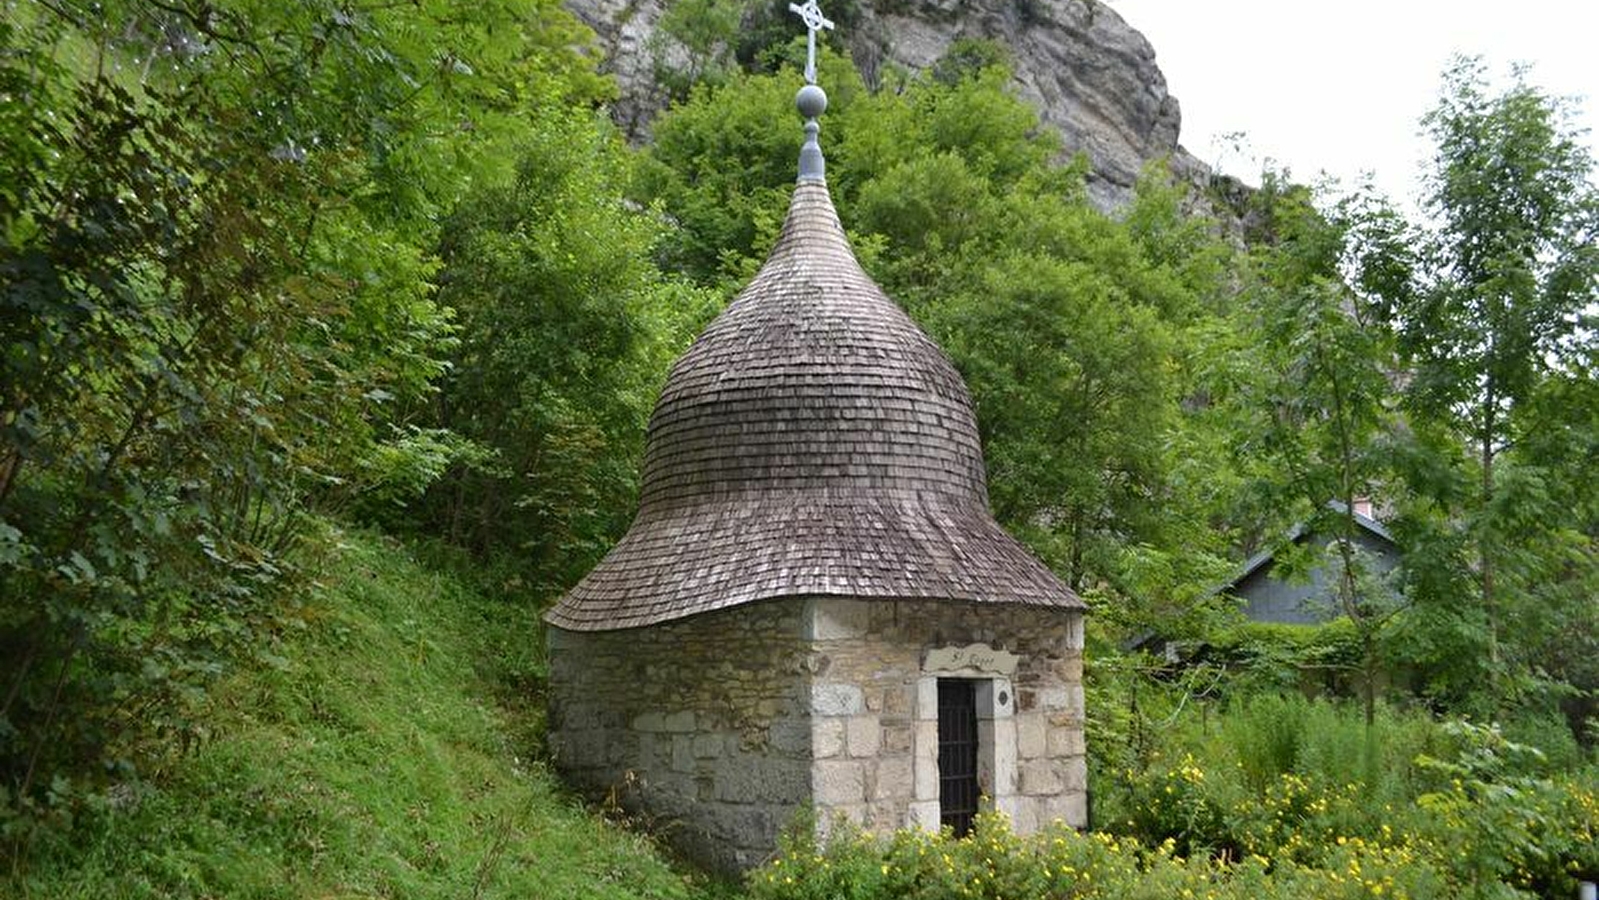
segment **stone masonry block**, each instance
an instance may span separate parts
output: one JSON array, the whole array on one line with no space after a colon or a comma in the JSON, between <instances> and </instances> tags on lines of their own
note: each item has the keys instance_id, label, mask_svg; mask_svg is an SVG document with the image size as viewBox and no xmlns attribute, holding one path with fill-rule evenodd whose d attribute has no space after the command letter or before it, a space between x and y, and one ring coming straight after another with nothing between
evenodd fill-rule
<instances>
[{"instance_id":1,"label":"stone masonry block","mask_svg":"<svg viewBox=\"0 0 1599 900\"><path fill-rule=\"evenodd\" d=\"M837 718L818 718L811 722L811 753L815 759L826 759L838 756L844 752L845 742L845 729L844 720Z\"/></svg>"},{"instance_id":2,"label":"stone masonry block","mask_svg":"<svg viewBox=\"0 0 1599 900\"><path fill-rule=\"evenodd\" d=\"M1074 652L1060 661L1055 666L1058 677L1069 683L1081 682L1083 675L1083 660L1079 653Z\"/></svg>"},{"instance_id":3,"label":"stone masonry block","mask_svg":"<svg viewBox=\"0 0 1599 900\"><path fill-rule=\"evenodd\" d=\"M1024 760L1017 765L1018 779L1018 792L1025 795L1040 796L1059 794L1065 786L1056 765L1048 760Z\"/></svg>"},{"instance_id":4,"label":"stone masonry block","mask_svg":"<svg viewBox=\"0 0 1599 900\"><path fill-rule=\"evenodd\" d=\"M1070 792L1085 792L1087 784L1087 772L1086 757L1078 756L1067 759L1060 767L1066 790Z\"/></svg>"},{"instance_id":5,"label":"stone masonry block","mask_svg":"<svg viewBox=\"0 0 1599 900\"><path fill-rule=\"evenodd\" d=\"M1017 705L1014 688L1009 680L1000 678L978 682L976 700L979 719L1004 719L1013 718Z\"/></svg>"},{"instance_id":6,"label":"stone masonry block","mask_svg":"<svg viewBox=\"0 0 1599 900\"><path fill-rule=\"evenodd\" d=\"M1082 725L1073 720L1070 724L1052 725L1047 729L1047 755L1053 758L1080 756L1085 753L1085 743Z\"/></svg>"},{"instance_id":7,"label":"stone masonry block","mask_svg":"<svg viewBox=\"0 0 1599 900\"><path fill-rule=\"evenodd\" d=\"M1016 792L1017 752L1017 742L1014 719L992 721L993 774L990 789L994 796L1008 795Z\"/></svg>"},{"instance_id":8,"label":"stone masonry block","mask_svg":"<svg viewBox=\"0 0 1599 900\"><path fill-rule=\"evenodd\" d=\"M1040 826L1058 822L1077 829L1087 826L1087 795L1082 792L1068 792L1053 796L1038 798Z\"/></svg>"},{"instance_id":9,"label":"stone masonry block","mask_svg":"<svg viewBox=\"0 0 1599 900\"><path fill-rule=\"evenodd\" d=\"M865 801L865 763L842 760L818 760L813 765L813 785L815 802L819 807L833 808L859 804Z\"/></svg>"},{"instance_id":10,"label":"stone masonry block","mask_svg":"<svg viewBox=\"0 0 1599 900\"><path fill-rule=\"evenodd\" d=\"M897 684L887 687L884 692L884 698L883 711L886 716L897 718L912 718L914 714L914 708L916 700L916 689L914 685Z\"/></svg>"},{"instance_id":11,"label":"stone masonry block","mask_svg":"<svg viewBox=\"0 0 1599 900\"><path fill-rule=\"evenodd\" d=\"M688 735L675 735L672 740L671 767L675 772L692 772L695 768L695 755L693 751L695 739Z\"/></svg>"},{"instance_id":12,"label":"stone masonry block","mask_svg":"<svg viewBox=\"0 0 1599 900\"><path fill-rule=\"evenodd\" d=\"M1047 751L1046 725L1042 717L1034 714L1023 714L1015 719L1017 738L1017 756L1023 759L1030 759L1044 756Z\"/></svg>"},{"instance_id":13,"label":"stone masonry block","mask_svg":"<svg viewBox=\"0 0 1599 900\"><path fill-rule=\"evenodd\" d=\"M708 818L721 826L720 830L742 846L759 846L763 843L768 843L779 828L771 808L760 805L707 804Z\"/></svg>"},{"instance_id":14,"label":"stone masonry block","mask_svg":"<svg viewBox=\"0 0 1599 900\"><path fill-rule=\"evenodd\" d=\"M882 742L882 729L876 716L857 716L849 719L846 726L848 754L852 757L860 758L877 756Z\"/></svg>"},{"instance_id":15,"label":"stone masonry block","mask_svg":"<svg viewBox=\"0 0 1599 900\"><path fill-rule=\"evenodd\" d=\"M913 797L919 801L937 801L939 796L939 775L936 760L917 759L914 763L914 788Z\"/></svg>"},{"instance_id":16,"label":"stone masonry block","mask_svg":"<svg viewBox=\"0 0 1599 900\"><path fill-rule=\"evenodd\" d=\"M786 760L764 760L746 755L724 758L715 769L714 800L735 803L796 803L803 799L808 787L808 766Z\"/></svg>"},{"instance_id":17,"label":"stone masonry block","mask_svg":"<svg viewBox=\"0 0 1599 900\"><path fill-rule=\"evenodd\" d=\"M902 757L880 760L875 767L875 778L872 786L871 799L882 800L908 797L914 789L912 759Z\"/></svg>"},{"instance_id":18,"label":"stone masonry block","mask_svg":"<svg viewBox=\"0 0 1599 900\"><path fill-rule=\"evenodd\" d=\"M917 695L914 716L919 720L936 721L938 701L937 678L928 676L918 679L916 686Z\"/></svg>"},{"instance_id":19,"label":"stone masonry block","mask_svg":"<svg viewBox=\"0 0 1599 900\"><path fill-rule=\"evenodd\" d=\"M882 731L882 744L881 753L888 755L910 754L913 747L913 729L910 724L883 726Z\"/></svg>"},{"instance_id":20,"label":"stone masonry block","mask_svg":"<svg viewBox=\"0 0 1599 900\"><path fill-rule=\"evenodd\" d=\"M813 724L800 719L782 719L772 723L767 732L768 745L773 751L789 756L802 757L811 755L813 744Z\"/></svg>"},{"instance_id":21,"label":"stone masonry block","mask_svg":"<svg viewBox=\"0 0 1599 900\"><path fill-rule=\"evenodd\" d=\"M904 826L904 809L902 798L892 798L875 801L869 804L867 823L870 829L879 833L885 833Z\"/></svg>"},{"instance_id":22,"label":"stone masonry block","mask_svg":"<svg viewBox=\"0 0 1599 900\"><path fill-rule=\"evenodd\" d=\"M831 806L818 810L818 836L825 841L839 823L844 822L862 825L867 822L870 811L869 807L862 803Z\"/></svg>"},{"instance_id":23,"label":"stone masonry block","mask_svg":"<svg viewBox=\"0 0 1599 900\"><path fill-rule=\"evenodd\" d=\"M859 714L864 709L864 698L862 690L856 685L844 683L824 683L813 686L811 701L813 714L819 716L847 716Z\"/></svg>"},{"instance_id":24,"label":"stone masonry block","mask_svg":"<svg viewBox=\"0 0 1599 900\"><path fill-rule=\"evenodd\" d=\"M993 808L1009 820L1012 831L1017 834L1029 834L1037 830L1036 823L1036 802L1031 798L1013 795L1005 797L998 797L993 800Z\"/></svg>"},{"instance_id":25,"label":"stone masonry block","mask_svg":"<svg viewBox=\"0 0 1599 900\"><path fill-rule=\"evenodd\" d=\"M808 640L823 641L860 638L865 635L868 629L871 604L857 600L823 597L811 600L808 605L810 614L806 636Z\"/></svg>"},{"instance_id":26,"label":"stone masonry block","mask_svg":"<svg viewBox=\"0 0 1599 900\"><path fill-rule=\"evenodd\" d=\"M910 804L907 811L907 824L932 832L937 832L940 827L940 804L935 800L918 800Z\"/></svg>"},{"instance_id":27,"label":"stone masonry block","mask_svg":"<svg viewBox=\"0 0 1599 900\"><path fill-rule=\"evenodd\" d=\"M1046 711L1054 712L1071 710L1071 697L1067 687L1051 687L1038 692L1038 700L1040 707Z\"/></svg>"}]
</instances>

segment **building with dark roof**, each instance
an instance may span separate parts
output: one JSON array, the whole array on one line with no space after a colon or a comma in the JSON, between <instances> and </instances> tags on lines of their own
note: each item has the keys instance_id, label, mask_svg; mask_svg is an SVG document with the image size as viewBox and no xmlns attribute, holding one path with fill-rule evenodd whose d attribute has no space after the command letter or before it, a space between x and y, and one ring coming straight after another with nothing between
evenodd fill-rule
<instances>
[{"instance_id":1,"label":"building with dark roof","mask_svg":"<svg viewBox=\"0 0 1599 900\"><path fill-rule=\"evenodd\" d=\"M712 867L732 871L759 864L772 853L778 833L800 810L813 807L824 826L837 815L880 830L911 826L965 830L981 803L1004 810L1022 833L1057 819L1082 827L1087 819L1081 673L1083 602L990 516L982 453L968 389L949 359L863 271L851 250L824 181L816 122L826 98L813 84L801 91L799 108L809 119L799 178L781 235L759 273L674 366L649 424L639 512L629 531L601 563L549 611L550 743L558 769L575 785L640 808L681 849Z\"/></svg>"},{"instance_id":2,"label":"building with dark roof","mask_svg":"<svg viewBox=\"0 0 1599 900\"><path fill-rule=\"evenodd\" d=\"M1329 562L1314 566L1298 577L1286 577L1279 569L1277 558L1283 546L1310 544L1323 548L1334 541L1333 535L1320 532L1304 522L1295 525L1277 546L1263 550L1248 559L1236 576L1218 590L1242 601L1244 613L1251 621L1288 624L1320 624L1346 614L1337 601L1336 586L1337 570L1330 562L1337 554L1326 553ZM1399 549L1388 529L1373 517L1370 503L1357 500L1352 518L1355 526L1354 543L1373 575L1384 578L1401 563ZM1343 503L1332 501L1327 505L1340 515L1345 508Z\"/></svg>"}]
</instances>

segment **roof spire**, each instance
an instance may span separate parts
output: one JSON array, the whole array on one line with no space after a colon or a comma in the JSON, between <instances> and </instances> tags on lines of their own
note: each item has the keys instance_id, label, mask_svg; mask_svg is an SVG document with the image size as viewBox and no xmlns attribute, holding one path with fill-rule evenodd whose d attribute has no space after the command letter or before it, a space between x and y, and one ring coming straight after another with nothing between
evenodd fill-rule
<instances>
[{"instance_id":1,"label":"roof spire","mask_svg":"<svg viewBox=\"0 0 1599 900\"><path fill-rule=\"evenodd\" d=\"M816 83L816 37L819 30L834 28L834 23L823 16L816 0L808 0L803 4L789 3L789 10L799 15L805 23L808 33L807 61L805 71L806 84L796 95L796 108L807 120L804 128L806 137L800 153L799 168L799 181L825 181L825 162L818 142L819 124L816 119L825 111L827 104L826 94Z\"/></svg>"}]
</instances>

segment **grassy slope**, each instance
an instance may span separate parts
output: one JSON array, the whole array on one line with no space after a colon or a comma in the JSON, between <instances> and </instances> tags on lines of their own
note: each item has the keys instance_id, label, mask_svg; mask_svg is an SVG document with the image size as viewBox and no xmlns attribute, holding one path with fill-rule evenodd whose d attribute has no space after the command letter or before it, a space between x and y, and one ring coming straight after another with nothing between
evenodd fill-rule
<instances>
[{"instance_id":1,"label":"grassy slope","mask_svg":"<svg viewBox=\"0 0 1599 900\"><path fill-rule=\"evenodd\" d=\"M28 880L34 897L423 898L691 898L709 890L669 868L642 839L605 824L562 795L543 764L528 759L536 727L527 708L493 701L515 674L535 671L537 634L532 615L482 598L445 573L418 564L405 549L380 537L344 535L298 634L286 643L283 661L231 679L215 691L212 739L177 763L132 809L84 826L70 843L39 847Z\"/></svg>"}]
</instances>

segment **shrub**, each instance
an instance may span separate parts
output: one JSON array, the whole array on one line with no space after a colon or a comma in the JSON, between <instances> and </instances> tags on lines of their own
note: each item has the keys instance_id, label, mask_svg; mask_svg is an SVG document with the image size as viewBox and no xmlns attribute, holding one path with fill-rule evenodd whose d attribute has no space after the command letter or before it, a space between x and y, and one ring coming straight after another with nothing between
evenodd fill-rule
<instances>
[{"instance_id":1,"label":"shrub","mask_svg":"<svg viewBox=\"0 0 1599 900\"><path fill-rule=\"evenodd\" d=\"M1142 761L1110 770L1101 758L1094 772L1096 827L1144 847L1168 845L1175 856L1207 857L1225 865L1264 859L1272 888L1304 876L1287 874L1303 869L1349 880L1356 865L1370 883L1374 872L1391 872L1391 885L1378 878L1385 896L1425 896L1438 883L1466 897L1570 896L1576 878L1595 877L1596 769L1572 767L1573 751L1556 741L1556 757L1508 738L1498 727L1461 722L1438 723L1423 713L1379 705L1369 728L1359 707L1292 695L1240 697L1192 716L1195 703L1174 702L1146 680L1138 698L1148 749Z\"/></svg>"},{"instance_id":2,"label":"shrub","mask_svg":"<svg viewBox=\"0 0 1599 900\"><path fill-rule=\"evenodd\" d=\"M1271 900L1275 898L1403 898L1417 900L1450 896L1448 881L1432 863L1406 848L1347 841L1336 847L1323 866L1302 865L1291 859L1248 856L1235 862L1180 854L1172 840L1153 845L1135 839L1102 833L1082 834L1057 822L1034 836L1016 836L1003 814L980 815L972 833L960 839L911 829L878 839L853 828L834 828L828 842L804 839L788 843L780 857L749 875L748 888L754 900L816 900L836 898L895 900L1031 900L1035 898L1086 900L1169 900L1173 898L1207 898L1211 900Z\"/></svg>"}]
</instances>

